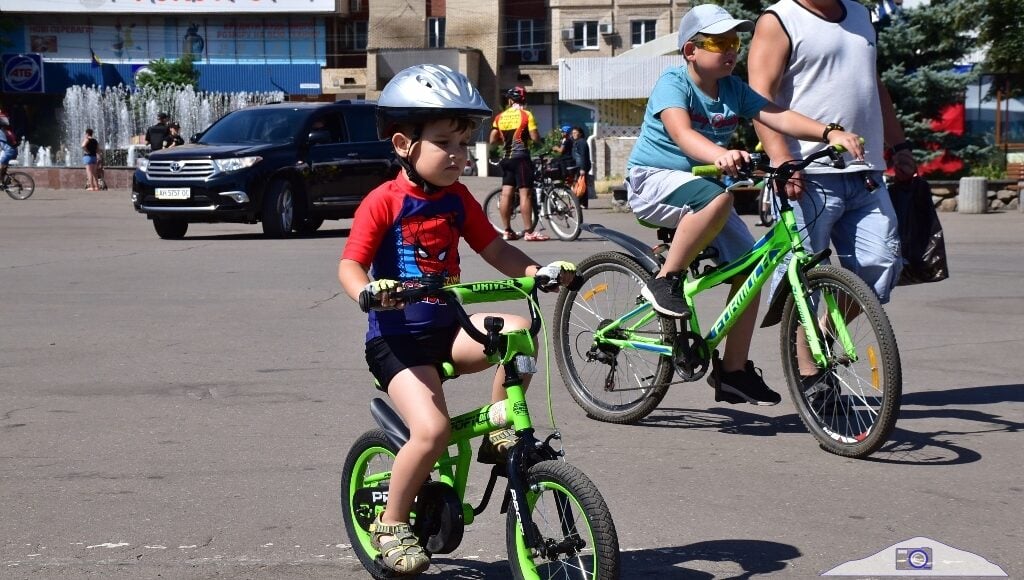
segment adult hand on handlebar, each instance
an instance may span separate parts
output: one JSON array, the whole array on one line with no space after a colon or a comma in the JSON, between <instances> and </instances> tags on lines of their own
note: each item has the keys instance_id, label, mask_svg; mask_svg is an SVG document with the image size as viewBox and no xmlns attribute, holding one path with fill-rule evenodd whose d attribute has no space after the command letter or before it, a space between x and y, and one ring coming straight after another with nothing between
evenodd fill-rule
<instances>
[{"instance_id":1,"label":"adult hand on handlebar","mask_svg":"<svg viewBox=\"0 0 1024 580\"><path fill-rule=\"evenodd\" d=\"M555 261L548 265L537 269L534 277L540 279L539 289L544 292L550 292L556 290L559 285L567 286L571 284L575 277L576 265L570 262L564 261Z\"/></svg>"},{"instance_id":2,"label":"adult hand on handlebar","mask_svg":"<svg viewBox=\"0 0 1024 580\"><path fill-rule=\"evenodd\" d=\"M839 130L833 130L828 133L829 146L841 146L857 160L864 160L863 139L858 135L851 132Z\"/></svg>"},{"instance_id":3,"label":"adult hand on handlebar","mask_svg":"<svg viewBox=\"0 0 1024 580\"><path fill-rule=\"evenodd\" d=\"M364 287L362 294L368 295L374 302L379 303L381 309L399 309L404 308L406 304L399 295L402 291L403 287L401 283L395 280L385 279L381 279L372 281Z\"/></svg>"},{"instance_id":4,"label":"adult hand on handlebar","mask_svg":"<svg viewBox=\"0 0 1024 580\"><path fill-rule=\"evenodd\" d=\"M724 154L715 159L714 165L723 173L735 178L741 170L750 162L750 156L748 152L741 150L727 150Z\"/></svg>"}]
</instances>

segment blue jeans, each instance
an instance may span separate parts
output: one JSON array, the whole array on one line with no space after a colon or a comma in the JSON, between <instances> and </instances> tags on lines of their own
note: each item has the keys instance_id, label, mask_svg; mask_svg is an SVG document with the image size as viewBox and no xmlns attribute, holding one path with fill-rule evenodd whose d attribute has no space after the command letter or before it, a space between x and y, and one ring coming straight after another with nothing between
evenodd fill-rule
<instances>
[{"instance_id":1,"label":"blue jeans","mask_svg":"<svg viewBox=\"0 0 1024 580\"><path fill-rule=\"evenodd\" d=\"M897 221L888 192L884 185L882 173L876 170L853 173L805 174L805 192L799 202L793 205L798 228L804 229L807 217L813 221L803 233L805 249L813 253L821 251L832 243L841 265L859 275L876 293L881 303L888 303L892 289L897 283L902 267ZM777 285L785 275L788 260L774 273L769 297L773 295ZM867 191L865 176L870 176L879 186L873 191Z\"/></svg>"},{"instance_id":2,"label":"blue jeans","mask_svg":"<svg viewBox=\"0 0 1024 580\"><path fill-rule=\"evenodd\" d=\"M7 165L12 160L18 158L18 150L5 142L1 142L0 145L0 165Z\"/></svg>"}]
</instances>

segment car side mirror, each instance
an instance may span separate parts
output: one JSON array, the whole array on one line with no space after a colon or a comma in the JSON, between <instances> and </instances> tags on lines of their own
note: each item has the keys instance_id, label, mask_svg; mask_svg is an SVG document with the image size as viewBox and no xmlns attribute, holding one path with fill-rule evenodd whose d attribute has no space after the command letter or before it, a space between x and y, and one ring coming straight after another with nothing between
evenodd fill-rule
<instances>
[{"instance_id":1,"label":"car side mirror","mask_svg":"<svg viewBox=\"0 0 1024 580\"><path fill-rule=\"evenodd\" d=\"M190 136L189 141L191 143L198 143L199 140L202 134L200 133L195 133Z\"/></svg>"},{"instance_id":2,"label":"car side mirror","mask_svg":"<svg viewBox=\"0 0 1024 580\"><path fill-rule=\"evenodd\" d=\"M317 129L311 131L308 135L307 140L308 144L313 145L332 143L332 137L330 131L325 129Z\"/></svg>"}]
</instances>

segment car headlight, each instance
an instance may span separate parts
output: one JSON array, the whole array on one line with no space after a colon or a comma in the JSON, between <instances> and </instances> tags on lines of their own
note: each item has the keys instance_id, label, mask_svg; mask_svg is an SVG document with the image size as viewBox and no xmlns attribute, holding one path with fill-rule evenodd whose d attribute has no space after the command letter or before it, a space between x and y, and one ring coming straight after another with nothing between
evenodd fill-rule
<instances>
[{"instance_id":1,"label":"car headlight","mask_svg":"<svg viewBox=\"0 0 1024 580\"><path fill-rule=\"evenodd\" d=\"M148 168L148 158L143 157L136 160L136 164L137 168L144 172L146 172Z\"/></svg>"},{"instance_id":2,"label":"car headlight","mask_svg":"<svg viewBox=\"0 0 1024 580\"><path fill-rule=\"evenodd\" d=\"M231 172L250 167L260 161L263 157L255 156L250 157L242 157L222 159L214 159L213 162L216 169L220 172Z\"/></svg>"}]
</instances>

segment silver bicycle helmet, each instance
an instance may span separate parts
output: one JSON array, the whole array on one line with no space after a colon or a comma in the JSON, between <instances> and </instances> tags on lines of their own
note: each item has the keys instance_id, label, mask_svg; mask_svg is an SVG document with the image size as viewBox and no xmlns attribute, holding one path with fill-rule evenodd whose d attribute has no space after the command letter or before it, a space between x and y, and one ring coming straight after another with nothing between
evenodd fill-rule
<instances>
[{"instance_id":1,"label":"silver bicycle helmet","mask_svg":"<svg viewBox=\"0 0 1024 580\"><path fill-rule=\"evenodd\" d=\"M444 65L420 64L402 70L385 86L377 102L378 132L382 138L390 137L396 125L405 123L420 124L433 119L444 118L468 118L479 120L489 118L492 112L479 93L466 76Z\"/></svg>"}]
</instances>

